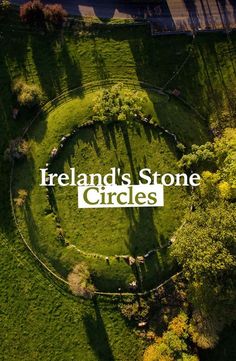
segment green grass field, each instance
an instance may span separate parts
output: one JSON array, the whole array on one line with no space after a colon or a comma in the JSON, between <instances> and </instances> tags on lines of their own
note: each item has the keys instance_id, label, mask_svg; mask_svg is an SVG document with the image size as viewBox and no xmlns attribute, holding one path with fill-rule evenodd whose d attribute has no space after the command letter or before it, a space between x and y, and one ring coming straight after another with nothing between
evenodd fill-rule
<instances>
[{"instance_id":1,"label":"green grass field","mask_svg":"<svg viewBox=\"0 0 236 361\"><path fill-rule=\"evenodd\" d=\"M63 34L42 34L37 31L32 31L22 26L13 13L10 18L1 18L0 23L1 36L0 57L0 155L0 184L1 188L0 201L0 231L1 247L0 318L2 326L0 333L1 344L0 351L2 360L43 360L80 360L82 354L84 360L135 360L141 357L144 343L122 318L117 309L116 304L99 298L97 306L91 302L72 298L46 275L27 252L18 235L12 219L9 201L9 183L10 167L3 159L3 152L10 140L20 134L35 112L22 109L17 120L12 119L12 109L16 103L11 93L11 83L18 76L40 85L44 93L45 101L51 99L62 92L92 81L110 78L141 80L149 82L157 86L164 86L192 49L190 57L183 69L168 85L169 89L179 88L183 96L205 116L206 121L193 119L191 115L177 119L175 112L179 111L176 101L171 102L172 111L161 111L158 118L161 123L179 134L181 140L186 143L203 143L209 135L207 129L210 116L220 111L223 105L227 104L229 95L235 89L235 55L236 37L233 33L228 40L224 34L199 35L193 44L191 37L183 36L152 38L147 27L113 26L83 26L75 31L67 31ZM42 130L35 131L34 143L42 143L47 129L45 121L39 124ZM216 360L223 361L233 359L229 351L226 357L223 351L226 343L224 339L218 348ZM60 123L60 117L55 117L52 129L57 130ZM53 144L49 141L44 153L46 158ZM62 131L62 127L59 134L55 133L55 145ZM107 271L107 285L111 273Z\"/></svg>"}]
</instances>

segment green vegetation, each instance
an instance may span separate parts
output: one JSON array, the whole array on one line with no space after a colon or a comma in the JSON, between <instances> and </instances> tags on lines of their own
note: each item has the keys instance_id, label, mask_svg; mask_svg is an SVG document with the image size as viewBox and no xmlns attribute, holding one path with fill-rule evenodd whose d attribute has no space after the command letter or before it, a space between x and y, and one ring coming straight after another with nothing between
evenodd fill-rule
<instances>
[{"instance_id":1,"label":"green vegetation","mask_svg":"<svg viewBox=\"0 0 236 361\"><path fill-rule=\"evenodd\" d=\"M179 106L180 100L170 97L170 102L164 102L155 109L159 123L177 134L180 141L190 149L192 144L204 144L209 138L209 122L213 129L217 120L217 130L221 124L222 109L232 114L233 109L230 100L236 84L234 72L236 38L234 33L228 38L223 34L199 35L193 43L191 38L186 36L151 38L147 27L96 25L80 23L60 32L48 33L28 28L22 24L14 12L10 12L6 15L1 10L0 15L1 44L0 51L0 78L1 84L0 107L0 175L1 199L0 218L1 310L0 316L3 326L0 331L1 343L1 354L5 360L32 360L53 361L63 357L67 360L76 359L82 354L85 360L129 360L131 356L138 360L143 352L146 341L138 337L119 313L115 298L109 301L98 298L97 303L72 297L43 271L24 247L13 223L9 200L9 186L10 164L4 161L3 154L10 141L22 135L23 130L35 114L35 109L26 110L22 106L15 120L11 115L16 102L10 91L16 79L21 78L28 83L37 85L41 90L45 100L49 100L73 88L91 82L113 78L121 80L144 81L160 87L164 87L190 51L190 57L183 69L168 85L167 89L179 89L182 96L202 114L203 118L195 117L188 107ZM60 137L68 131L67 123L73 114L75 103L71 109L68 102L67 117L60 117L60 106L49 115L52 121L40 120L33 130L30 137L33 147L44 146L44 158L39 155L38 164L44 164L53 146L57 146ZM234 358L230 352L224 352L224 347L231 348L235 339L223 336L223 343L207 359L230 361ZM91 114L88 106L91 102L82 91L78 104L77 119L83 114L83 120L88 119ZM27 163L29 169L28 174L36 174L35 164L30 161L22 164L22 172ZM48 215L47 232L54 231L54 222ZM43 141L45 133L49 131L56 137L47 142ZM121 271L120 265L116 263L112 272L112 276ZM32 184L34 180L25 178L25 184ZM107 284L111 283L109 279L111 272L107 271ZM207 170L213 173L217 170L213 168ZM155 104L152 93L149 98ZM29 190L22 184L21 189ZM227 182L227 172L223 180ZM27 208L27 200L22 208ZM46 199L42 209L47 206ZM232 327L228 333L235 332ZM32 231L35 223L31 223Z\"/></svg>"},{"instance_id":2,"label":"green vegetation","mask_svg":"<svg viewBox=\"0 0 236 361\"><path fill-rule=\"evenodd\" d=\"M118 83L110 88L103 90L95 100L93 108L94 115L92 119L105 122L118 121L124 121L131 122L136 119L139 119L145 115L142 112L145 101L141 92L136 92L126 89L125 88L122 83Z\"/></svg>"},{"instance_id":3,"label":"green vegetation","mask_svg":"<svg viewBox=\"0 0 236 361\"><path fill-rule=\"evenodd\" d=\"M13 87L13 91L16 95L18 104L21 106L25 106L30 107L37 105L39 105L42 100L42 95L40 90L39 87L33 84L28 84L23 81L19 79L14 83Z\"/></svg>"},{"instance_id":4,"label":"green vegetation","mask_svg":"<svg viewBox=\"0 0 236 361\"><path fill-rule=\"evenodd\" d=\"M181 313L173 319L170 323L167 331L163 333L163 336L156 339L154 344L153 344L147 348L144 354L144 361L173 361L180 360L187 361L197 361L200 359L192 353L188 346L187 340L189 336L188 331L188 323L187 325L188 317L183 313Z\"/></svg>"},{"instance_id":5,"label":"green vegetation","mask_svg":"<svg viewBox=\"0 0 236 361\"><path fill-rule=\"evenodd\" d=\"M235 210L235 178L234 174L236 150L236 134L235 129L226 128L221 139L216 139L212 146L208 143L206 147L196 147L193 153L184 156L183 165L191 163L196 166L200 162L203 172L203 179L199 191L195 193L194 201L197 209L186 218L186 224L176 232L172 253L183 267L183 272L189 283L189 297L196 310L197 317L193 316L192 326L195 334L194 341L200 348L213 348L218 340L218 334L225 325L235 320L235 303L236 299L235 286L235 274L236 268L235 255L235 237L236 233ZM202 162L205 154L209 162ZM207 171L206 168L215 169L214 172Z\"/></svg>"}]
</instances>

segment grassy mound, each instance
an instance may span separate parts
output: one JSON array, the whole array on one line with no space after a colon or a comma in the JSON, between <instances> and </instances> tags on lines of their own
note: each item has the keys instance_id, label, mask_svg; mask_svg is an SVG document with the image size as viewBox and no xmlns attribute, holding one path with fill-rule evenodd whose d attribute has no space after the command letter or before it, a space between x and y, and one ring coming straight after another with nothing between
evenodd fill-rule
<instances>
[{"instance_id":1,"label":"grassy mound","mask_svg":"<svg viewBox=\"0 0 236 361\"><path fill-rule=\"evenodd\" d=\"M30 132L32 158L16 167L14 177L14 189L26 189L30 195L23 211L18 209L17 214L23 233L34 249L46 263L52 267L65 278L74 264L82 260L90 264L97 289L108 291L115 291L120 287L125 291L129 282L137 277L141 289L153 287L171 274L172 262L169 257L168 250L164 249L176 228L181 224L181 219L188 206L187 192L184 188L167 187L165 193L165 207L153 209L142 208L136 209L77 209L77 192L73 187L55 188L56 213L50 210L46 187L40 187L40 168L45 166L52 148L57 146L62 136L71 132L74 126L85 123L91 117L93 100L98 93L94 92L82 97L75 98L57 107L44 119L35 123ZM135 180L140 169L146 167L160 173L177 172L177 156L174 144L163 132L147 125L136 124L132 126L125 122L106 125L98 125L82 130L68 142L59 157L53 164L53 171L58 172L67 172L69 167L75 167L79 173L107 173L111 167L120 167L125 172L130 172ZM184 140L186 131L187 119L191 115L193 127L197 124L196 131L200 134L201 130L195 116L186 108L174 100L168 100L168 97L145 92L148 96L144 111L152 116L153 122L163 125L163 119L169 126L174 107L175 120L179 119L179 138ZM146 260L145 267L131 267L122 259L118 261L115 257L111 258L109 267L105 261L105 257L119 254L142 255L155 248L160 249ZM96 253L104 256L96 257Z\"/></svg>"}]
</instances>

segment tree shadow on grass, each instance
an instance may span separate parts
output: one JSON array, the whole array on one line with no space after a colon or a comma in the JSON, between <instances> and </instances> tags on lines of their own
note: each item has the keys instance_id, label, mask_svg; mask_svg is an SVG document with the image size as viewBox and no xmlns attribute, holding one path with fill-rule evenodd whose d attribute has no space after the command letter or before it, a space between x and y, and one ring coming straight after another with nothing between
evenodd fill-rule
<instances>
[{"instance_id":1,"label":"tree shadow on grass","mask_svg":"<svg viewBox=\"0 0 236 361\"><path fill-rule=\"evenodd\" d=\"M230 29L230 21L228 12L227 7L227 1L225 0L216 0L216 2L221 19L223 25L226 29Z\"/></svg>"},{"instance_id":2,"label":"tree shadow on grass","mask_svg":"<svg viewBox=\"0 0 236 361\"><path fill-rule=\"evenodd\" d=\"M47 115L43 113L38 116L38 117L30 119L33 120L33 121L29 128L28 133L29 138L34 140L38 143L41 143L43 140L47 130Z\"/></svg>"},{"instance_id":3,"label":"tree shadow on grass","mask_svg":"<svg viewBox=\"0 0 236 361\"><path fill-rule=\"evenodd\" d=\"M61 70L59 66L53 46L55 39L50 35L42 37L31 35L30 42L32 50L33 58L36 68L39 80L42 88L46 95L48 99L53 99L56 95L60 94L62 90L61 83L61 79L62 75Z\"/></svg>"},{"instance_id":4,"label":"tree shadow on grass","mask_svg":"<svg viewBox=\"0 0 236 361\"><path fill-rule=\"evenodd\" d=\"M82 75L80 67L78 62L73 58L71 56L66 42L63 42L59 56L60 61L64 68L65 69L67 86L69 90L82 85Z\"/></svg>"},{"instance_id":5,"label":"tree shadow on grass","mask_svg":"<svg viewBox=\"0 0 236 361\"><path fill-rule=\"evenodd\" d=\"M106 65L103 57L99 51L97 50L95 38L93 38L93 44L92 55L97 72L99 78L102 80L109 78L109 73L106 67Z\"/></svg>"},{"instance_id":6,"label":"tree shadow on grass","mask_svg":"<svg viewBox=\"0 0 236 361\"><path fill-rule=\"evenodd\" d=\"M106 360L107 361L115 361L109 341L104 322L98 305L95 299L94 302L95 318L90 315L91 314L86 314L83 318L83 320L88 338L90 344L98 360L102 361Z\"/></svg>"},{"instance_id":7,"label":"tree shadow on grass","mask_svg":"<svg viewBox=\"0 0 236 361\"><path fill-rule=\"evenodd\" d=\"M189 23L192 29L192 30L196 30L200 27L200 23L198 15L197 8L195 2L195 0L184 0L184 3L187 10L189 14Z\"/></svg>"},{"instance_id":8,"label":"tree shadow on grass","mask_svg":"<svg viewBox=\"0 0 236 361\"><path fill-rule=\"evenodd\" d=\"M0 76L1 82L0 87L1 91L0 94L0 132L1 136L0 143L0 149L2 141L7 141L10 137L14 138L15 136L20 134L27 123L32 114L32 113L28 108L27 110L21 109L16 120L13 119L12 112L14 107L20 108L17 104L16 97L12 92L12 87L15 81L20 77L32 82L32 73L28 71L27 64L27 51L28 35L20 35L15 32L9 36L9 30L5 34L5 29L2 30L0 40L1 44L0 51Z\"/></svg>"},{"instance_id":9,"label":"tree shadow on grass","mask_svg":"<svg viewBox=\"0 0 236 361\"><path fill-rule=\"evenodd\" d=\"M136 213L134 208L129 208L125 209L127 217L129 218L130 224L128 232L128 240L126 241L126 245L131 255L136 256L140 254L140 251L146 253L151 249L157 248L158 243L158 237L157 230L154 223L153 216L153 208L146 207L143 207L136 209Z\"/></svg>"},{"instance_id":10,"label":"tree shadow on grass","mask_svg":"<svg viewBox=\"0 0 236 361\"><path fill-rule=\"evenodd\" d=\"M236 5L235 0L229 0L229 2L231 5L233 9L234 18L236 21Z\"/></svg>"},{"instance_id":11,"label":"tree shadow on grass","mask_svg":"<svg viewBox=\"0 0 236 361\"><path fill-rule=\"evenodd\" d=\"M31 36L31 45L33 54L33 58L42 88L49 99L53 99L65 89L71 89L81 85L81 72L79 64L70 56L67 44L61 34L55 33L57 34L47 34L47 37L41 37Z\"/></svg>"},{"instance_id":12,"label":"tree shadow on grass","mask_svg":"<svg viewBox=\"0 0 236 361\"><path fill-rule=\"evenodd\" d=\"M131 208L125 209L127 215L129 219L129 227L127 236L127 240L125 243L130 254L134 257L146 254L151 250L158 248L158 233L156 227L154 223L153 214L154 210L150 207L143 207L135 209ZM148 272L147 266L137 263L133 267L133 271L136 277L139 289L140 290L144 290L146 286L144 278ZM153 253L152 258L152 274L155 280L156 270L157 268L161 272L160 268L160 264L158 259L155 253Z\"/></svg>"},{"instance_id":13,"label":"tree shadow on grass","mask_svg":"<svg viewBox=\"0 0 236 361\"><path fill-rule=\"evenodd\" d=\"M24 217L30 239L30 244L33 250L38 256L41 260L47 263L51 264L58 274L65 276L67 272L65 268L59 260L62 249L63 251L63 246L56 239L56 232L54 240L51 236L51 242L43 236L39 229L38 225L35 221L29 202L26 202L24 209ZM48 272L43 269L47 274Z\"/></svg>"},{"instance_id":14,"label":"tree shadow on grass","mask_svg":"<svg viewBox=\"0 0 236 361\"><path fill-rule=\"evenodd\" d=\"M27 69L27 56L29 36L28 36L27 32L19 32L15 31L13 35L11 31L9 37L9 34L4 32L5 28L3 31L3 37L1 40L1 48L4 49L4 56L7 61L12 62L16 64L15 69L13 67L12 70L13 76L18 73L25 77L27 81L28 80L32 82L31 75Z\"/></svg>"},{"instance_id":15,"label":"tree shadow on grass","mask_svg":"<svg viewBox=\"0 0 236 361\"><path fill-rule=\"evenodd\" d=\"M134 63L138 80L146 82L160 87L164 85L183 62L188 54L188 47L191 42L191 38L189 37L177 36L173 35L170 37L152 37L142 29L140 32L139 36L134 36L129 38L129 47L134 59Z\"/></svg>"}]
</instances>

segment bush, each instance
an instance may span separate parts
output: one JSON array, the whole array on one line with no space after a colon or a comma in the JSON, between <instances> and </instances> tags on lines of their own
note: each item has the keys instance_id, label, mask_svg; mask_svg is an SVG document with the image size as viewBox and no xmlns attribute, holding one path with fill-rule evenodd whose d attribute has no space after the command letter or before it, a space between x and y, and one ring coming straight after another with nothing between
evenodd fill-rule
<instances>
[{"instance_id":1,"label":"bush","mask_svg":"<svg viewBox=\"0 0 236 361\"><path fill-rule=\"evenodd\" d=\"M113 121L132 121L139 118L143 117L143 106L146 100L144 96L139 92L135 91L125 88L122 82L114 85L109 89L105 89L99 94L95 100L93 110L94 113L93 120L108 122Z\"/></svg>"},{"instance_id":2,"label":"bush","mask_svg":"<svg viewBox=\"0 0 236 361\"><path fill-rule=\"evenodd\" d=\"M46 22L58 27L62 26L66 19L66 18L68 15L64 8L59 4L46 4L43 10Z\"/></svg>"},{"instance_id":3,"label":"bush","mask_svg":"<svg viewBox=\"0 0 236 361\"><path fill-rule=\"evenodd\" d=\"M207 142L204 144L199 146L194 144L192 145L190 153L183 155L183 156L179 162L179 166L184 169L198 169L202 167L205 169L205 168L209 166L212 167L214 164L215 159L214 148L213 144L211 142Z\"/></svg>"},{"instance_id":4,"label":"bush","mask_svg":"<svg viewBox=\"0 0 236 361\"><path fill-rule=\"evenodd\" d=\"M24 4L20 6L20 17L22 21L31 25L35 25L39 26L43 24L44 22L44 16L43 9L44 5L42 4L41 0L31 0L33 1L29 1Z\"/></svg>"},{"instance_id":5,"label":"bush","mask_svg":"<svg viewBox=\"0 0 236 361\"><path fill-rule=\"evenodd\" d=\"M1 0L0 3L0 9L4 10L4 11L9 9L11 5L11 4L10 0Z\"/></svg>"},{"instance_id":6,"label":"bush","mask_svg":"<svg viewBox=\"0 0 236 361\"><path fill-rule=\"evenodd\" d=\"M20 6L20 17L22 21L31 25L44 26L46 22L55 26L60 27L64 22L68 14L60 4L49 4L45 5L39 0L32 0Z\"/></svg>"},{"instance_id":7,"label":"bush","mask_svg":"<svg viewBox=\"0 0 236 361\"><path fill-rule=\"evenodd\" d=\"M18 194L17 198L14 199L14 201L17 207L22 207L25 203L26 199L28 195L28 192L24 189L20 189L18 190Z\"/></svg>"},{"instance_id":8,"label":"bush","mask_svg":"<svg viewBox=\"0 0 236 361\"><path fill-rule=\"evenodd\" d=\"M149 313L150 309L149 305L142 299L140 299L138 303L138 301L132 303L122 304L121 303L120 309L123 316L129 320L133 320L138 321L146 319Z\"/></svg>"},{"instance_id":9,"label":"bush","mask_svg":"<svg viewBox=\"0 0 236 361\"><path fill-rule=\"evenodd\" d=\"M74 295L79 296L81 296L85 298L90 299L94 296L95 291L95 287L94 286L91 282L90 275L90 273L86 264L86 263L82 262L78 264L77 264L72 271L68 276L68 280L70 289Z\"/></svg>"},{"instance_id":10,"label":"bush","mask_svg":"<svg viewBox=\"0 0 236 361\"><path fill-rule=\"evenodd\" d=\"M42 99L42 94L40 89L37 85L24 83L26 82L22 81L24 80L18 79L13 86L13 92L16 94L18 103L22 106L32 107L41 103Z\"/></svg>"},{"instance_id":11,"label":"bush","mask_svg":"<svg viewBox=\"0 0 236 361\"><path fill-rule=\"evenodd\" d=\"M9 145L4 154L4 159L7 160L11 161L15 159L20 159L27 156L29 153L29 144L24 139L20 137L10 141Z\"/></svg>"},{"instance_id":12,"label":"bush","mask_svg":"<svg viewBox=\"0 0 236 361\"><path fill-rule=\"evenodd\" d=\"M157 337L155 343L148 347L145 351L143 361L174 361L179 360L198 361L198 356L193 354L191 349L188 343L188 330L187 317L184 313L180 313L178 316L173 319L169 326L167 331L163 333L162 337Z\"/></svg>"}]
</instances>

